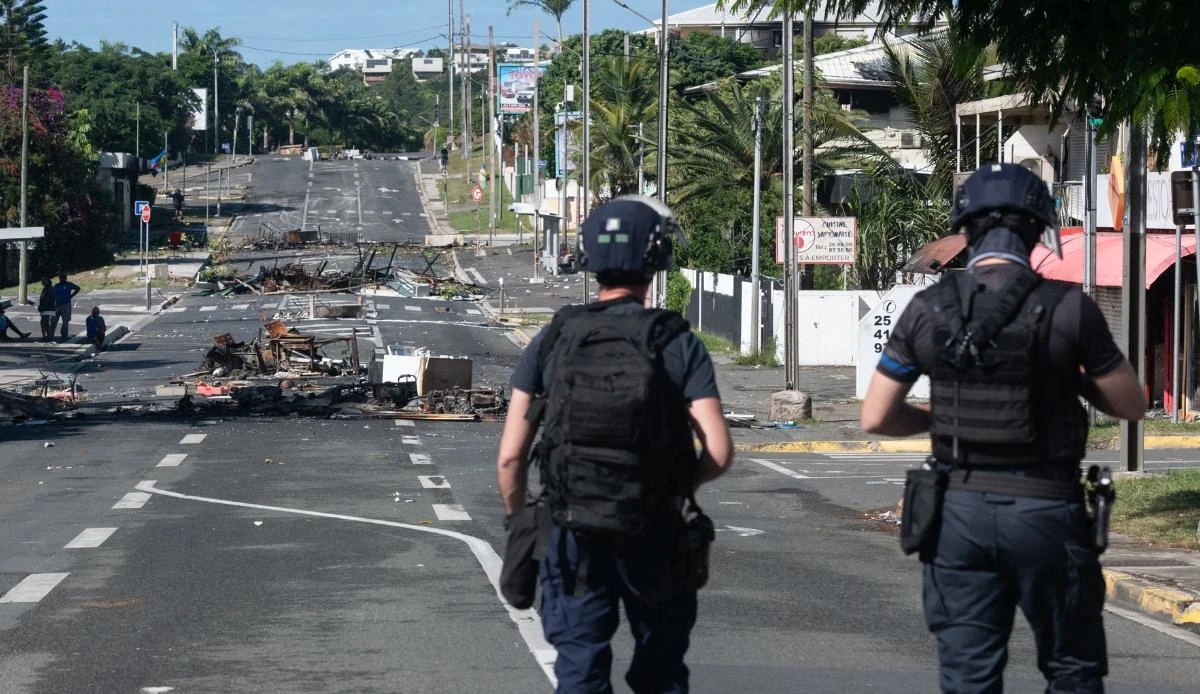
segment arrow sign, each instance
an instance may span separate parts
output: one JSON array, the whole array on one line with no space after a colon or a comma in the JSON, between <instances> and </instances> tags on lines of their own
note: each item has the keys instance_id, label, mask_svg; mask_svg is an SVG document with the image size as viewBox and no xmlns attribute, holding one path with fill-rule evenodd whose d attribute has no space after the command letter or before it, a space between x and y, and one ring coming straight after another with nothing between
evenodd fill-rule
<instances>
[{"instance_id":1,"label":"arrow sign","mask_svg":"<svg viewBox=\"0 0 1200 694\"><path fill-rule=\"evenodd\" d=\"M758 529L726 525L725 528L736 533L741 537L748 537L765 534L765 531Z\"/></svg>"}]
</instances>

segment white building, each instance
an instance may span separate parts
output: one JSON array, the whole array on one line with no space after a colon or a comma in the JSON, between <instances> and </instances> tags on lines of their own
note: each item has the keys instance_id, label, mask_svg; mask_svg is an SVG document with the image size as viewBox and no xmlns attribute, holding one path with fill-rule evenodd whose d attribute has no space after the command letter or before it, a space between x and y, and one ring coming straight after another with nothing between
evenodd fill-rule
<instances>
[{"instance_id":1,"label":"white building","mask_svg":"<svg viewBox=\"0 0 1200 694\"><path fill-rule=\"evenodd\" d=\"M388 48L386 49L345 49L336 54L328 60L329 68L332 72L344 68L362 71L368 61L383 60L402 60L416 54L419 50L411 48Z\"/></svg>"},{"instance_id":2,"label":"white building","mask_svg":"<svg viewBox=\"0 0 1200 694\"><path fill-rule=\"evenodd\" d=\"M431 79L441 74L444 70L444 60L440 57L413 57L411 64L412 74L416 80L421 81Z\"/></svg>"}]
</instances>

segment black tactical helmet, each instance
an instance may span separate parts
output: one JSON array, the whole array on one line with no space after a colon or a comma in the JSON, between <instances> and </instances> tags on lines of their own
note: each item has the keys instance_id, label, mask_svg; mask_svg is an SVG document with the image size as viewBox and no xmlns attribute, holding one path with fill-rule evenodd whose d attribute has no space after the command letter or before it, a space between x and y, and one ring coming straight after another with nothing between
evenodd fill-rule
<instances>
[{"instance_id":1,"label":"black tactical helmet","mask_svg":"<svg viewBox=\"0 0 1200 694\"><path fill-rule=\"evenodd\" d=\"M1028 216L1042 228L1040 241L1061 258L1061 248L1055 202L1045 182L1026 168L1015 164L988 164L975 172L956 190L951 216L951 227L957 231L967 222L978 217L996 212L1010 212Z\"/></svg>"}]
</instances>

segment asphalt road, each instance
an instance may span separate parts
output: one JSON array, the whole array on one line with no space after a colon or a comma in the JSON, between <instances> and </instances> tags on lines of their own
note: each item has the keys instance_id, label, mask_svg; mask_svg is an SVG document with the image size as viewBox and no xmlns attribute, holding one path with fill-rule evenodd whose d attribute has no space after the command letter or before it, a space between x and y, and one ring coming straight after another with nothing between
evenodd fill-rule
<instances>
[{"instance_id":1,"label":"asphalt road","mask_svg":"<svg viewBox=\"0 0 1200 694\"><path fill-rule=\"evenodd\" d=\"M384 420L243 417L203 419L102 414L61 423L4 429L0 518L0 692L550 692L535 613L511 613L498 599L493 581L503 541L494 463L500 424L417 422L411 427ZM892 527L863 519L864 512L894 506L909 456L809 455L746 457L724 478L702 489L698 499L720 528L688 660L695 692L924 692L936 689L933 644L921 621L918 563L900 554ZM244 296L225 298L190 296L98 360L86 377L90 392L139 402L169 377L193 370L214 334L252 338L262 318L290 310L283 298ZM303 331L355 336L365 354L390 343L473 357L476 383L505 382L520 352L502 331L488 326L471 302L373 297L360 319L289 321ZM1196 645L1112 614L1107 620L1112 666L1110 692L1194 692ZM313 182L328 177L334 207L309 204L307 209L355 211L366 182L400 191L369 204L419 216L419 207L396 204L414 194L403 162L337 162L313 166ZM243 172L254 180L250 202L272 216L302 212L309 171L296 160L261 162ZM1012 642L1009 691L1042 689L1029 630L1021 623ZM364 223L363 233L401 241L415 227ZM615 642L617 691L631 648L623 630ZM1197 461L1195 452L1155 452L1147 458L1169 464ZM258 255L238 262L275 262Z\"/></svg>"}]
</instances>

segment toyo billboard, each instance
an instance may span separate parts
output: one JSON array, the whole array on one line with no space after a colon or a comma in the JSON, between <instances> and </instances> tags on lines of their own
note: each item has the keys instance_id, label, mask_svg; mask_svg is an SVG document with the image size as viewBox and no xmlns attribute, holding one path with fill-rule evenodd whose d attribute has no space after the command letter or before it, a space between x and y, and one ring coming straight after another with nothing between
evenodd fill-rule
<instances>
[{"instance_id":1,"label":"toyo billboard","mask_svg":"<svg viewBox=\"0 0 1200 694\"><path fill-rule=\"evenodd\" d=\"M518 115L528 113L532 108L533 100L536 93L536 83L543 72L540 67L530 64L501 64L497 66L499 87L498 94L498 109L501 114L507 114Z\"/></svg>"}]
</instances>

